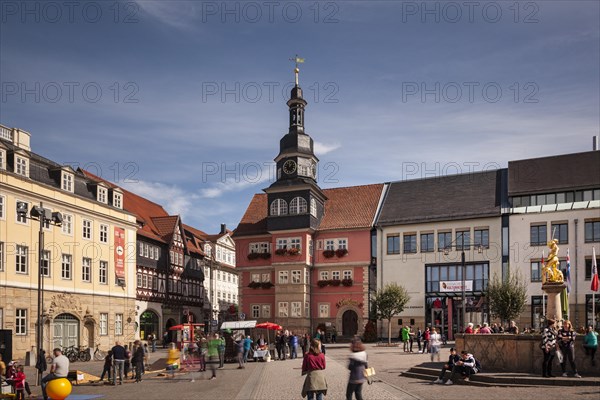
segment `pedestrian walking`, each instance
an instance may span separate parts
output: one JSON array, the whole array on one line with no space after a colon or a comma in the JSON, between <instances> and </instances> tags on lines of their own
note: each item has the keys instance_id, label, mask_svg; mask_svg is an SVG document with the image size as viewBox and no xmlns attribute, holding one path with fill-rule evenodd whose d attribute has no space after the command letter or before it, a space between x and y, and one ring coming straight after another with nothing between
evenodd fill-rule
<instances>
[{"instance_id":1,"label":"pedestrian walking","mask_svg":"<svg viewBox=\"0 0 600 400\"><path fill-rule=\"evenodd\" d=\"M408 329L409 350L410 353L413 353L413 346L415 335L415 333L412 326L409 326Z\"/></svg>"},{"instance_id":2,"label":"pedestrian walking","mask_svg":"<svg viewBox=\"0 0 600 400\"><path fill-rule=\"evenodd\" d=\"M428 328L427 326L423 334L423 353L427 353L429 350L430 334L431 334L429 326Z\"/></svg>"},{"instance_id":3,"label":"pedestrian walking","mask_svg":"<svg viewBox=\"0 0 600 400\"><path fill-rule=\"evenodd\" d=\"M244 358L244 362L245 364L248 360L248 355L251 348L253 342L249 335L244 339L243 347L244 345L244 355L243 353Z\"/></svg>"},{"instance_id":4,"label":"pedestrian walking","mask_svg":"<svg viewBox=\"0 0 600 400\"><path fill-rule=\"evenodd\" d=\"M216 375L217 365L219 361L219 351L218 349L221 342L219 339L218 334L215 333L212 338L208 343L208 363L210 366L212 374L210 380L216 379Z\"/></svg>"},{"instance_id":5,"label":"pedestrian walking","mask_svg":"<svg viewBox=\"0 0 600 400\"><path fill-rule=\"evenodd\" d=\"M368 368L367 355L366 350L364 345L358 337L355 337L350 346L351 353L349 357L349 365L348 367L350 371L349 379L346 390L346 400L352 400L353 394L356 398L356 400L362 400L362 387L366 379L364 374L365 368Z\"/></svg>"},{"instance_id":6,"label":"pedestrian walking","mask_svg":"<svg viewBox=\"0 0 600 400\"><path fill-rule=\"evenodd\" d=\"M217 340L219 340L218 350L219 364L219 369L223 369L224 368L225 354L225 345L226 347L225 339L223 336L219 337L219 333L216 333L215 336Z\"/></svg>"},{"instance_id":7,"label":"pedestrian walking","mask_svg":"<svg viewBox=\"0 0 600 400\"><path fill-rule=\"evenodd\" d=\"M206 371L206 361L208 349L208 341L205 336L201 333L198 346L199 348L199 365L200 363L199 371L202 372Z\"/></svg>"},{"instance_id":8,"label":"pedestrian walking","mask_svg":"<svg viewBox=\"0 0 600 400\"><path fill-rule=\"evenodd\" d=\"M583 346L587 356L588 354L591 358L592 367L596 365L595 360L595 354L597 350L598 342L598 333L594 331L592 326L590 325L587 330L587 332L584 338L584 342Z\"/></svg>"},{"instance_id":9,"label":"pedestrian walking","mask_svg":"<svg viewBox=\"0 0 600 400\"><path fill-rule=\"evenodd\" d=\"M442 339L440 334L438 333L437 332L436 328L432 328L430 336L430 341L429 348L430 346L431 359L432 363L434 361L434 357L437 357L438 363L440 360L440 348L442 343Z\"/></svg>"},{"instance_id":10,"label":"pedestrian walking","mask_svg":"<svg viewBox=\"0 0 600 400\"><path fill-rule=\"evenodd\" d=\"M119 378L119 384L122 384L126 357L126 351L125 347L123 347L119 341L115 341L115 346L112 347L113 361L113 369L112 384L116 386L117 375L117 371Z\"/></svg>"},{"instance_id":11,"label":"pedestrian walking","mask_svg":"<svg viewBox=\"0 0 600 400\"><path fill-rule=\"evenodd\" d=\"M576 364L574 358L576 332L572 328L571 322L568 320L563 321L563 327L559 330L557 336L557 340L559 345L559 349L563 355L563 359L561 363L560 363L563 374L561 375L566 378L568 375L566 371L566 364L567 360L568 360L573 371L574 377L581 378L581 375L578 374Z\"/></svg>"},{"instance_id":12,"label":"pedestrian walking","mask_svg":"<svg viewBox=\"0 0 600 400\"><path fill-rule=\"evenodd\" d=\"M237 352L238 365L238 369L243 369L245 368L244 363L244 339L241 335L235 343Z\"/></svg>"},{"instance_id":13,"label":"pedestrian walking","mask_svg":"<svg viewBox=\"0 0 600 400\"><path fill-rule=\"evenodd\" d=\"M170 372L170 375L166 378L174 378L175 370L178 369L180 361L180 352L176 347L176 343L171 343L170 348L168 354L166 365L166 370Z\"/></svg>"},{"instance_id":14,"label":"pedestrian walking","mask_svg":"<svg viewBox=\"0 0 600 400\"><path fill-rule=\"evenodd\" d=\"M135 382L142 382L142 376L144 372L144 366L145 352L144 348L139 340L134 341L134 352L131 361L135 368Z\"/></svg>"},{"instance_id":15,"label":"pedestrian walking","mask_svg":"<svg viewBox=\"0 0 600 400\"><path fill-rule=\"evenodd\" d=\"M113 358L112 355L112 350L109 350L107 354L104 359L104 364L102 373L99 381L102 382L104 379L105 374L107 375L107 379L110 383L111 379L111 374Z\"/></svg>"},{"instance_id":16,"label":"pedestrian walking","mask_svg":"<svg viewBox=\"0 0 600 400\"><path fill-rule=\"evenodd\" d=\"M149 340L151 344L151 349L152 353L156 352L156 342L157 340L156 335L157 334L153 333L149 336L151 337L147 340Z\"/></svg>"},{"instance_id":17,"label":"pedestrian walking","mask_svg":"<svg viewBox=\"0 0 600 400\"><path fill-rule=\"evenodd\" d=\"M307 400L318 400L322 400L327 393L327 380L324 372L326 365L325 355L321 351L321 341L314 339L311 340L309 349L303 360L302 369L302 375L306 375L302 391L302 397L307 397Z\"/></svg>"},{"instance_id":18,"label":"pedestrian walking","mask_svg":"<svg viewBox=\"0 0 600 400\"><path fill-rule=\"evenodd\" d=\"M543 356L542 373L543 377L555 377L552 374L552 368L553 360L555 356L556 352L556 341L557 333L555 329L555 321L551 319L547 319L547 327L543 329L542 338L542 342L540 346L543 352Z\"/></svg>"},{"instance_id":19,"label":"pedestrian walking","mask_svg":"<svg viewBox=\"0 0 600 400\"><path fill-rule=\"evenodd\" d=\"M16 396L17 400L25 400L25 382L26 376L22 365L18 365L16 371L16 372L13 378L13 383L15 388Z\"/></svg>"},{"instance_id":20,"label":"pedestrian walking","mask_svg":"<svg viewBox=\"0 0 600 400\"><path fill-rule=\"evenodd\" d=\"M294 359L297 358L298 337L292 332L289 338L290 355L290 359Z\"/></svg>"}]
</instances>

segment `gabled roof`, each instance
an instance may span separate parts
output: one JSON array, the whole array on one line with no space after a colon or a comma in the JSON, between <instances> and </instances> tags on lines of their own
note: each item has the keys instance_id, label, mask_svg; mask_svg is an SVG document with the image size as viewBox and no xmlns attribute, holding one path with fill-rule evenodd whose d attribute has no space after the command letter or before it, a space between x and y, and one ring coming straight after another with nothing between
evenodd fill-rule
<instances>
[{"instance_id":1,"label":"gabled roof","mask_svg":"<svg viewBox=\"0 0 600 400\"><path fill-rule=\"evenodd\" d=\"M183 223L184 233L186 244L188 249L191 253L195 253L200 255L204 255L203 245L203 241L206 234L203 232L187 225Z\"/></svg>"},{"instance_id":2,"label":"gabled roof","mask_svg":"<svg viewBox=\"0 0 600 400\"><path fill-rule=\"evenodd\" d=\"M328 199L325 203L325 212L318 229L320 231L325 230L344 229L367 228L371 227L375 216L383 188L383 184L368 185L327 189L322 191ZM267 194L255 194L233 236L235 237L262 234L267 234Z\"/></svg>"},{"instance_id":3,"label":"gabled roof","mask_svg":"<svg viewBox=\"0 0 600 400\"><path fill-rule=\"evenodd\" d=\"M376 225L382 226L429 222L495 216L500 216L501 192L501 177L503 170L463 174L395 182L391 182Z\"/></svg>"}]
</instances>

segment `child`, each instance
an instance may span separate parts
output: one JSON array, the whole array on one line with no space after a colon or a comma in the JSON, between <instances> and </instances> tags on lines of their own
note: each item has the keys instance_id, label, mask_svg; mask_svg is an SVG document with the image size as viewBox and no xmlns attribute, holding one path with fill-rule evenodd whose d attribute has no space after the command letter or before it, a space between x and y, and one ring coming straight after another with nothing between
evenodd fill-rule
<instances>
[{"instance_id":1,"label":"child","mask_svg":"<svg viewBox=\"0 0 600 400\"><path fill-rule=\"evenodd\" d=\"M24 372L23 371L23 366L19 365L17 368L16 373L14 376L13 380L15 388L16 394L16 399L19 400L24 400L25 398L25 381L26 377Z\"/></svg>"},{"instance_id":2,"label":"child","mask_svg":"<svg viewBox=\"0 0 600 400\"><path fill-rule=\"evenodd\" d=\"M108 380L110 383L111 379L112 359L112 350L109 350L107 355L105 357L103 370L100 378L100 382L102 382L104 378L105 374L107 374Z\"/></svg>"}]
</instances>

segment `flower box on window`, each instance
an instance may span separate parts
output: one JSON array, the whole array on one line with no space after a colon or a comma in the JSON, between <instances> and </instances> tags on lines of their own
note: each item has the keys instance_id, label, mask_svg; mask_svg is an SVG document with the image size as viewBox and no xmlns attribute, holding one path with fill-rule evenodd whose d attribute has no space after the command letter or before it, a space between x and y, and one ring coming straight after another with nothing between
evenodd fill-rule
<instances>
[{"instance_id":1,"label":"flower box on window","mask_svg":"<svg viewBox=\"0 0 600 400\"><path fill-rule=\"evenodd\" d=\"M271 282L263 282L262 281L261 286L264 289L268 289L274 286L275 285Z\"/></svg>"},{"instance_id":2,"label":"flower box on window","mask_svg":"<svg viewBox=\"0 0 600 400\"><path fill-rule=\"evenodd\" d=\"M260 257L265 260L271 258L271 253L267 252L263 252L265 253L260 253Z\"/></svg>"},{"instance_id":3,"label":"flower box on window","mask_svg":"<svg viewBox=\"0 0 600 400\"><path fill-rule=\"evenodd\" d=\"M319 280L318 282L317 280L317 285L321 288L322 288L328 285L329 283L329 281L327 280Z\"/></svg>"},{"instance_id":4,"label":"flower box on window","mask_svg":"<svg viewBox=\"0 0 600 400\"><path fill-rule=\"evenodd\" d=\"M323 252L323 256L326 258L330 258L334 257L336 253L335 252L334 250L324 250Z\"/></svg>"},{"instance_id":5,"label":"flower box on window","mask_svg":"<svg viewBox=\"0 0 600 400\"><path fill-rule=\"evenodd\" d=\"M293 247L287 250L287 252L288 254L293 256L296 255L300 254L300 250L297 248Z\"/></svg>"},{"instance_id":6,"label":"flower box on window","mask_svg":"<svg viewBox=\"0 0 600 400\"><path fill-rule=\"evenodd\" d=\"M348 250L345 248L340 248L336 250L335 253L337 256L338 257L343 257L348 254Z\"/></svg>"},{"instance_id":7,"label":"flower box on window","mask_svg":"<svg viewBox=\"0 0 600 400\"><path fill-rule=\"evenodd\" d=\"M287 252L288 251L284 248L279 248L275 250L275 254L279 255L281 256L286 254Z\"/></svg>"},{"instance_id":8,"label":"flower box on window","mask_svg":"<svg viewBox=\"0 0 600 400\"><path fill-rule=\"evenodd\" d=\"M337 279L332 279L328 281L331 286L340 286L342 282L341 280Z\"/></svg>"},{"instance_id":9,"label":"flower box on window","mask_svg":"<svg viewBox=\"0 0 600 400\"><path fill-rule=\"evenodd\" d=\"M255 260L257 259L262 255L259 253L252 252L247 255L248 260Z\"/></svg>"},{"instance_id":10,"label":"flower box on window","mask_svg":"<svg viewBox=\"0 0 600 400\"><path fill-rule=\"evenodd\" d=\"M353 280L350 278L345 278L347 279L343 279L341 282L343 286L347 286L348 287L353 285Z\"/></svg>"},{"instance_id":11,"label":"flower box on window","mask_svg":"<svg viewBox=\"0 0 600 400\"><path fill-rule=\"evenodd\" d=\"M262 283L253 281L248 284L248 287L255 289L261 287L261 284Z\"/></svg>"}]
</instances>

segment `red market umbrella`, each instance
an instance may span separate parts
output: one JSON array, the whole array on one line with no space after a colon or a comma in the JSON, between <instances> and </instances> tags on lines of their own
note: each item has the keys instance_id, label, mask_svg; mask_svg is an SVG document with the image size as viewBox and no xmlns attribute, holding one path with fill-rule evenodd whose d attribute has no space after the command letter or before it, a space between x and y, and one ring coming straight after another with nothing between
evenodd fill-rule
<instances>
[{"instance_id":1,"label":"red market umbrella","mask_svg":"<svg viewBox=\"0 0 600 400\"><path fill-rule=\"evenodd\" d=\"M282 328L280 325L270 322L263 322L265 323L260 323L255 326L255 328L271 330L282 330ZM270 344L270 336L268 331L268 338L267 340Z\"/></svg>"},{"instance_id":2,"label":"red market umbrella","mask_svg":"<svg viewBox=\"0 0 600 400\"><path fill-rule=\"evenodd\" d=\"M255 328L258 328L272 330L282 330L282 328L280 325L270 322L263 322L265 323L260 323L255 325Z\"/></svg>"},{"instance_id":3,"label":"red market umbrella","mask_svg":"<svg viewBox=\"0 0 600 400\"><path fill-rule=\"evenodd\" d=\"M169 330L182 330L184 327L184 325L180 324L181 325L176 325L169 328Z\"/></svg>"}]
</instances>

